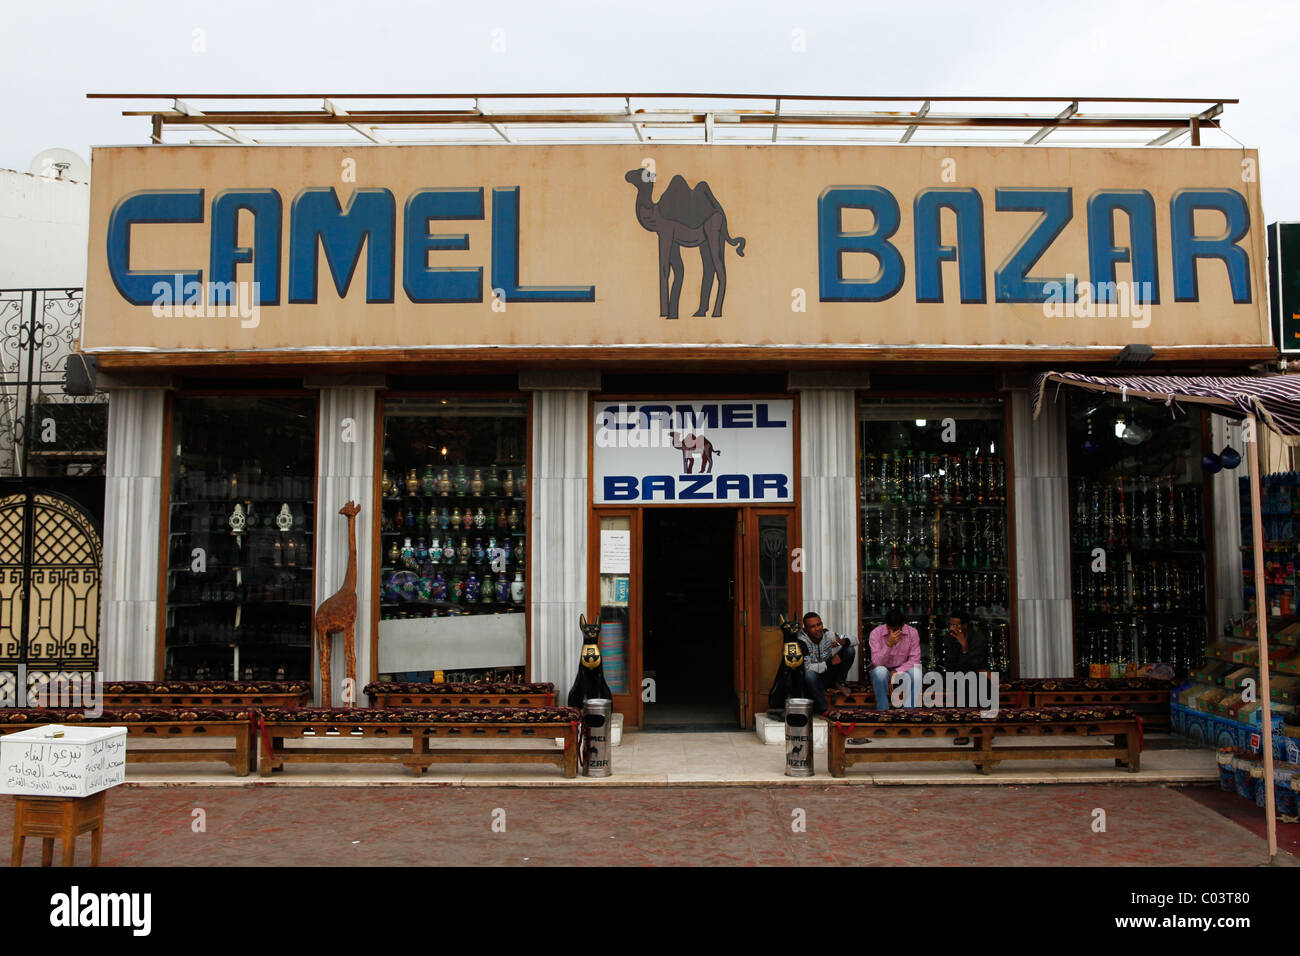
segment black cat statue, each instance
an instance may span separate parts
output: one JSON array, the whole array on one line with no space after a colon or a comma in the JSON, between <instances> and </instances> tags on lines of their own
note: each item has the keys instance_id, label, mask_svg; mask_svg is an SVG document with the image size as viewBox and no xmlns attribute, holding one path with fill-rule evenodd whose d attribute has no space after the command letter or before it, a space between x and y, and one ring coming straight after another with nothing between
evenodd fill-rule
<instances>
[{"instance_id":1,"label":"black cat statue","mask_svg":"<svg viewBox=\"0 0 1300 956\"><path fill-rule=\"evenodd\" d=\"M768 695L769 701L768 715L774 719L784 720L786 701L791 698L807 697L803 656L803 646L798 637L801 631L799 622L786 620L782 614L779 619L784 638L782 661Z\"/></svg>"},{"instance_id":2,"label":"black cat statue","mask_svg":"<svg viewBox=\"0 0 1300 956\"><path fill-rule=\"evenodd\" d=\"M584 615L580 615L579 624L583 639L578 672L567 699L568 706L581 709L587 699L601 699L612 700L612 693L605 679L598 641L600 627L599 623L588 623Z\"/></svg>"}]
</instances>

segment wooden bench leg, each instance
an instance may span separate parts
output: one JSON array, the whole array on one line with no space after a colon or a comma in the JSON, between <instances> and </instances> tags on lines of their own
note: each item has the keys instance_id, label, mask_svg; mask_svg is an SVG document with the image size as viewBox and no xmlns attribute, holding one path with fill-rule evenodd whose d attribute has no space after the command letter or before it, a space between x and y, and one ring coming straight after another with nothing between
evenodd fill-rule
<instances>
[{"instance_id":1,"label":"wooden bench leg","mask_svg":"<svg viewBox=\"0 0 1300 956\"><path fill-rule=\"evenodd\" d=\"M41 867L52 867L54 847L54 842L53 838L42 838L42 848Z\"/></svg>"},{"instance_id":2,"label":"wooden bench leg","mask_svg":"<svg viewBox=\"0 0 1300 956\"><path fill-rule=\"evenodd\" d=\"M91 867L99 867L101 858L102 840L102 821L101 824L93 829L91 833Z\"/></svg>"},{"instance_id":3,"label":"wooden bench leg","mask_svg":"<svg viewBox=\"0 0 1300 956\"><path fill-rule=\"evenodd\" d=\"M257 745L259 755L258 762L258 771L260 776L270 776L272 772L274 759L271 751L267 746L267 737L260 735ZM272 745L277 742L273 740Z\"/></svg>"},{"instance_id":4,"label":"wooden bench leg","mask_svg":"<svg viewBox=\"0 0 1300 956\"><path fill-rule=\"evenodd\" d=\"M982 774L988 774L997 761L993 759L992 751L993 737L991 733L982 732L974 735L973 746L977 754L975 760L977 770Z\"/></svg>"},{"instance_id":5,"label":"wooden bench leg","mask_svg":"<svg viewBox=\"0 0 1300 956\"><path fill-rule=\"evenodd\" d=\"M76 835L75 831L65 831L62 836L63 849L62 858L62 866L66 868L74 867L75 863L76 843Z\"/></svg>"},{"instance_id":6,"label":"wooden bench leg","mask_svg":"<svg viewBox=\"0 0 1300 956\"><path fill-rule=\"evenodd\" d=\"M22 861L25 843L25 837L17 830L17 820L15 820L15 834L14 832L11 860L11 867L16 868L22 866Z\"/></svg>"},{"instance_id":7,"label":"wooden bench leg","mask_svg":"<svg viewBox=\"0 0 1300 956\"><path fill-rule=\"evenodd\" d=\"M236 776L242 777L247 776L252 767L252 752L249 728L244 728L242 733L237 733L235 737L235 753L232 765L235 770Z\"/></svg>"},{"instance_id":8,"label":"wooden bench leg","mask_svg":"<svg viewBox=\"0 0 1300 956\"><path fill-rule=\"evenodd\" d=\"M833 726L828 728L827 752L828 756L828 768L832 777L844 777L846 772L846 736Z\"/></svg>"},{"instance_id":9,"label":"wooden bench leg","mask_svg":"<svg viewBox=\"0 0 1300 956\"><path fill-rule=\"evenodd\" d=\"M578 739L576 733L570 728L564 736L563 762L562 767L564 777L573 778L577 776L578 770Z\"/></svg>"}]
</instances>

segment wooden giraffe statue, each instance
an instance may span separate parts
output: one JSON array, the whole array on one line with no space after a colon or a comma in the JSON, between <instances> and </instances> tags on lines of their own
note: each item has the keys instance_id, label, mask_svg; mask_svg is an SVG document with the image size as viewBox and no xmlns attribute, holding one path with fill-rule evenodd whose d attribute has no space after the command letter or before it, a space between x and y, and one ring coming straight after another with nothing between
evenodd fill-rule
<instances>
[{"instance_id":1,"label":"wooden giraffe statue","mask_svg":"<svg viewBox=\"0 0 1300 956\"><path fill-rule=\"evenodd\" d=\"M355 645L354 637L357 608L356 581L357 557L355 519L361 508L355 502L349 501L340 509L339 514L346 516L348 523L349 553L347 567L343 583L339 590L320 604L315 613L313 621L313 638L320 663L321 685L321 707L332 707L331 640L333 633L343 631L346 675L351 682L349 686L355 688L356 676ZM352 700L345 702L351 707L355 702L355 691Z\"/></svg>"}]
</instances>

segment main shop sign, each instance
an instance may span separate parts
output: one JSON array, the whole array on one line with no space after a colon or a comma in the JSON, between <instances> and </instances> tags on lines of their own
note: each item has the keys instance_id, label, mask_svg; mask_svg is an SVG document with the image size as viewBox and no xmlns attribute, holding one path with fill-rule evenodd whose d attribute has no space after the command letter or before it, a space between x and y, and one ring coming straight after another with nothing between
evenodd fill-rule
<instances>
[{"instance_id":1,"label":"main shop sign","mask_svg":"<svg viewBox=\"0 0 1300 956\"><path fill-rule=\"evenodd\" d=\"M794 501L793 434L793 401L789 399L716 399L686 401L674 400L595 402L592 423L594 502L600 504L786 503Z\"/></svg>"},{"instance_id":2,"label":"main shop sign","mask_svg":"<svg viewBox=\"0 0 1300 956\"><path fill-rule=\"evenodd\" d=\"M215 349L270 350L659 346L694 352L713 345L779 349L832 345L1054 346L1268 344L1265 241L1254 153L1246 150L612 145L608 146L106 148L95 151L84 346L90 351Z\"/></svg>"}]
</instances>

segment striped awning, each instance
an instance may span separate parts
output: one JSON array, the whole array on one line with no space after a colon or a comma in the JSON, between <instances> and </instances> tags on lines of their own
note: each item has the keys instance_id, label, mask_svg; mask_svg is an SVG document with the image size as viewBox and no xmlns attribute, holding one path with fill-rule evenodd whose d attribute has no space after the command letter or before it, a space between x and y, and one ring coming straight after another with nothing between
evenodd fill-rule
<instances>
[{"instance_id":1,"label":"striped awning","mask_svg":"<svg viewBox=\"0 0 1300 956\"><path fill-rule=\"evenodd\" d=\"M1073 372L1047 371L1036 376L1033 389L1034 416L1038 417L1048 384L1065 385L1169 404L1176 402L1191 402L1211 406L1210 410L1236 418L1253 415L1290 445L1300 445L1300 375L1217 376L1096 376Z\"/></svg>"}]
</instances>

